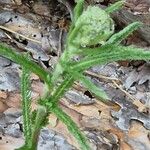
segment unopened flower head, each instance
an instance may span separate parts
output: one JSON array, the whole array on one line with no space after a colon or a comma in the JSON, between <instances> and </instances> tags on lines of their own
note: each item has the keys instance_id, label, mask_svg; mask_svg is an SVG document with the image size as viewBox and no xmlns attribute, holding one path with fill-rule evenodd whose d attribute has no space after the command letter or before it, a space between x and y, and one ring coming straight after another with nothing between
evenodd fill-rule
<instances>
[{"instance_id":1,"label":"unopened flower head","mask_svg":"<svg viewBox=\"0 0 150 150\"><path fill-rule=\"evenodd\" d=\"M82 14L78 19L75 24L75 29L78 29L78 32L75 37L73 41L73 43L83 46L89 46L94 45L100 43L104 43L114 32L114 23L112 19L110 18L109 14L105 12L105 11L100 8L96 6L89 6Z\"/></svg>"}]
</instances>

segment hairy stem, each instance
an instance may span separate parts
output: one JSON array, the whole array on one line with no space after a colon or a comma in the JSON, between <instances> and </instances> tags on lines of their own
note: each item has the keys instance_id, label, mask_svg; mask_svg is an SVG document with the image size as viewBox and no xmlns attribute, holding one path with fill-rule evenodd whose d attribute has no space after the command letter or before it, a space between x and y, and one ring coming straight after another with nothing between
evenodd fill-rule
<instances>
[{"instance_id":1,"label":"hairy stem","mask_svg":"<svg viewBox=\"0 0 150 150\"><path fill-rule=\"evenodd\" d=\"M58 87L54 92L52 96L48 98L48 102L50 103L46 103L51 105L49 106L53 105L56 105L62 96L64 96L65 92L71 87L74 82L74 77L72 76L68 77L70 76L66 76L64 80Z\"/></svg>"}]
</instances>

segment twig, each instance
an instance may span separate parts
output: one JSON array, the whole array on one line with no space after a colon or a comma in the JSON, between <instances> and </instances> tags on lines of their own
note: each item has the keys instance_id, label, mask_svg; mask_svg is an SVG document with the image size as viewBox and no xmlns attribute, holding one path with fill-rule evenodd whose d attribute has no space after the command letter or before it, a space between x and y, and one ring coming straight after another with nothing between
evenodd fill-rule
<instances>
[{"instance_id":1,"label":"twig","mask_svg":"<svg viewBox=\"0 0 150 150\"><path fill-rule=\"evenodd\" d=\"M134 100L132 101L138 100L132 96L132 95L122 88L114 81L112 81L113 84L124 93L132 100Z\"/></svg>"},{"instance_id":2,"label":"twig","mask_svg":"<svg viewBox=\"0 0 150 150\"><path fill-rule=\"evenodd\" d=\"M6 27L0 25L0 29L2 29L17 35L23 38L33 42L41 44L41 41L40 41L33 39L27 37L23 35L12 30Z\"/></svg>"},{"instance_id":3,"label":"twig","mask_svg":"<svg viewBox=\"0 0 150 150\"><path fill-rule=\"evenodd\" d=\"M58 51L57 56L58 54L58 59L60 57L62 49L62 39L63 29L60 29L59 40Z\"/></svg>"},{"instance_id":4,"label":"twig","mask_svg":"<svg viewBox=\"0 0 150 150\"><path fill-rule=\"evenodd\" d=\"M116 78L109 77L99 74L94 73L90 71L85 71L86 74L94 77L101 78L107 80L116 81L120 82L122 81Z\"/></svg>"}]
</instances>

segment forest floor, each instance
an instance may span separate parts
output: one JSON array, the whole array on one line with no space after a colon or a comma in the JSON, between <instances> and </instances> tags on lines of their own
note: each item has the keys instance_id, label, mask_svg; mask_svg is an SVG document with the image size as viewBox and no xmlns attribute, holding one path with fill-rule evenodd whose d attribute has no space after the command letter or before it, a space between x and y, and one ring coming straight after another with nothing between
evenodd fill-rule
<instances>
[{"instance_id":1,"label":"forest floor","mask_svg":"<svg viewBox=\"0 0 150 150\"><path fill-rule=\"evenodd\" d=\"M91 150L150 150L150 63L143 61L122 61L100 66L96 66L86 71L86 75L98 86L101 86L113 102L114 101L117 105L115 106L109 106L99 101L87 90L80 83L76 82L71 90L69 90L61 101L60 105L67 114L71 116L88 138L93 149ZM72 10L74 6L74 1L72 0L65 3L61 0L55 1L57 0L21 0L0 0L0 41L6 43L20 53L29 51L36 62L42 65L45 69L52 70L62 52L70 21L70 15L72 15ZM0 57L0 150L13 150L22 145L24 141L22 129L21 97L20 94L20 78L21 70L20 66L5 58ZM146 49L150 49L150 4L149 0L127 0L124 7L119 11L112 15L116 23L116 32L120 30L130 23L137 20L143 22L143 27L121 43L127 45L133 45ZM42 129L41 134L39 139L38 150L72 150L79 149L79 146L73 136L68 131L64 124L59 121L54 115L49 115L49 124L46 128ZM33 73L31 77L32 85L33 110L36 106L36 99L41 96L44 90L44 83ZM86 5L92 4L103 8L106 7L116 0L87 0Z\"/></svg>"}]
</instances>

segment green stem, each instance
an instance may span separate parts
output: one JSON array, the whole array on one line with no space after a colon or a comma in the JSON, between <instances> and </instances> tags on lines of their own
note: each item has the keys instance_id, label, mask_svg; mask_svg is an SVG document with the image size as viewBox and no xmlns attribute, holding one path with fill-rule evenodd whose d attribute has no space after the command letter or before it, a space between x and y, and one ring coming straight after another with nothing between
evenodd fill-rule
<instances>
[{"instance_id":1,"label":"green stem","mask_svg":"<svg viewBox=\"0 0 150 150\"><path fill-rule=\"evenodd\" d=\"M105 10L107 13L111 13L119 9L121 9L121 8L125 2L125 0L120 0L122 1L119 1L106 8Z\"/></svg>"},{"instance_id":2,"label":"green stem","mask_svg":"<svg viewBox=\"0 0 150 150\"><path fill-rule=\"evenodd\" d=\"M73 76L66 76L66 78L64 80L58 87L54 92L52 96L48 98L47 106L48 105L49 105L48 108L50 106L51 108L54 104L55 106L63 95L64 97L65 92L71 87L74 82L74 80Z\"/></svg>"}]
</instances>

